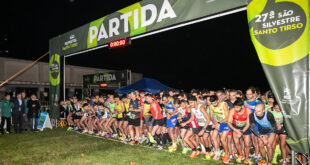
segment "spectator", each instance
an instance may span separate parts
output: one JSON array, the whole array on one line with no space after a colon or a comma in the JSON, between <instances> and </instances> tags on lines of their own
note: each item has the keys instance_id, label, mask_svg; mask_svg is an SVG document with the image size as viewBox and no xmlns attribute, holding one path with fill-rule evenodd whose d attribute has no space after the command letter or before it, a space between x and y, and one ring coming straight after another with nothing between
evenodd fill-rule
<instances>
[{"instance_id":1,"label":"spectator","mask_svg":"<svg viewBox=\"0 0 310 165\"><path fill-rule=\"evenodd\" d=\"M60 101L60 118L66 118L67 114L68 114L68 109L67 111L68 107L65 101Z\"/></svg>"},{"instance_id":2,"label":"spectator","mask_svg":"<svg viewBox=\"0 0 310 165\"><path fill-rule=\"evenodd\" d=\"M21 93L21 94L23 101L24 99L25 105L25 114L27 115L23 116L23 130L26 131L27 131L27 129L29 125L28 119L27 116L29 110L27 106L27 103L29 99L30 98L26 97L26 93L24 92Z\"/></svg>"},{"instance_id":3,"label":"spectator","mask_svg":"<svg viewBox=\"0 0 310 165\"><path fill-rule=\"evenodd\" d=\"M5 99L1 102L0 103L0 109L1 125L1 134L4 134L4 124L6 120L6 126L7 132L5 133L11 133L10 129L11 123L11 109L13 108L13 104L10 101L10 94L8 93L5 94Z\"/></svg>"},{"instance_id":4,"label":"spectator","mask_svg":"<svg viewBox=\"0 0 310 165\"><path fill-rule=\"evenodd\" d=\"M28 113L28 117L30 124L30 129L33 133L33 131L37 131L37 123L39 115L40 107L41 107L39 102L35 94L32 94L30 100L28 100L27 105L28 109L29 109Z\"/></svg>"},{"instance_id":5,"label":"spectator","mask_svg":"<svg viewBox=\"0 0 310 165\"><path fill-rule=\"evenodd\" d=\"M14 103L13 101L14 106L12 110L13 117L13 121L15 133L22 133L23 125L22 127L23 123L23 116L27 116L25 114L25 103L21 96L21 93L19 93L16 95L16 99L14 99Z\"/></svg>"}]
</instances>

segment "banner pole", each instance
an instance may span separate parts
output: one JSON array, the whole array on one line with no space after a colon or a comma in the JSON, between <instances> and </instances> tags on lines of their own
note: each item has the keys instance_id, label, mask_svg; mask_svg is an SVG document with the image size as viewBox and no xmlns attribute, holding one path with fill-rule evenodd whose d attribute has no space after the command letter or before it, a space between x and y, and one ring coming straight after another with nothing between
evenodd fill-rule
<instances>
[{"instance_id":1,"label":"banner pole","mask_svg":"<svg viewBox=\"0 0 310 165\"><path fill-rule=\"evenodd\" d=\"M66 78L65 71L65 62L66 56L64 56L63 61L63 101L65 101L65 93L66 95L65 86L65 76Z\"/></svg>"}]
</instances>

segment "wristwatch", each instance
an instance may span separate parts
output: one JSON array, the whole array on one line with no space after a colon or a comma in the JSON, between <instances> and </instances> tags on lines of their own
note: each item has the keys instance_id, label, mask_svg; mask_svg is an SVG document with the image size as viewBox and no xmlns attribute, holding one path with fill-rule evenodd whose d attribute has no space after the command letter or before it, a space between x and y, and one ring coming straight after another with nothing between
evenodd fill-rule
<instances>
[{"instance_id":1,"label":"wristwatch","mask_svg":"<svg viewBox=\"0 0 310 165\"><path fill-rule=\"evenodd\" d=\"M206 132L207 132L207 129L205 128L202 129Z\"/></svg>"}]
</instances>

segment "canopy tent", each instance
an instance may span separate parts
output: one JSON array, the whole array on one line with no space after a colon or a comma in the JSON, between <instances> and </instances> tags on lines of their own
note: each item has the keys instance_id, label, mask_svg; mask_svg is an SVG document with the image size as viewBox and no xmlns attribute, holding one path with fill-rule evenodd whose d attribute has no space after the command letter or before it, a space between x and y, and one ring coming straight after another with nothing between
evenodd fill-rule
<instances>
[{"instance_id":1,"label":"canopy tent","mask_svg":"<svg viewBox=\"0 0 310 165\"><path fill-rule=\"evenodd\" d=\"M309 113L310 105L309 97L310 95L310 79L309 36L309 0L200 0L191 1L187 0L144 0L139 2L70 31L66 33L50 39L50 79L49 102L51 117L55 119L59 117L59 101L61 97L61 89L65 97L65 59L75 55L106 47L112 41L127 38L132 40L211 19L242 11L247 10L247 18L249 25L250 36L271 88L282 111L285 119L285 124L288 134L288 143L294 151L302 153L309 153L310 127Z\"/></svg>"},{"instance_id":2,"label":"canopy tent","mask_svg":"<svg viewBox=\"0 0 310 165\"><path fill-rule=\"evenodd\" d=\"M160 90L164 90L167 91L171 88L159 82L158 80L150 78L144 78L132 84L118 90L117 91L118 94L126 94L132 91L137 90L143 90L150 93L155 94L160 92Z\"/></svg>"}]
</instances>

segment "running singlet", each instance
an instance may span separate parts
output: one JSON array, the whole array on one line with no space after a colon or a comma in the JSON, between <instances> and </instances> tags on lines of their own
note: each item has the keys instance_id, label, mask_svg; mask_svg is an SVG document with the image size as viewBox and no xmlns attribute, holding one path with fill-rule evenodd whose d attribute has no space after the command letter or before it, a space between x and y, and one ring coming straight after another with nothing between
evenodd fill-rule
<instances>
[{"instance_id":1,"label":"running singlet","mask_svg":"<svg viewBox=\"0 0 310 165\"><path fill-rule=\"evenodd\" d=\"M258 125L264 128L268 128L272 129L272 125L271 124L267 118L267 112L269 111L265 111L263 119L259 120L254 113L254 118L257 124L260 124Z\"/></svg>"},{"instance_id":2,"label":"running singlet","mask_svg":"<svg viewBox=\"0 0 310 165\"><path fill-rule=\"evenodd\" d=\"M150 110L152 115L155 120L158 120L163 119L163 116L161 112L161 109L157 101L152 101L151 104L155 103L158 111L159 111L156 119L156 113L153 107L150 106Z\"/></svg>"},{"instance_id":3,"label":"running singlet","mask_svg":"<svg viewBox=\"0 0 310 165\"><path fill-rule=\"evenodd\" d=\"M122 112L121 114L122 108L121 103L123 102L119 101L121 102L117 103L116 102L115 109L119 114L118 113L117 118L122 118L123 116Z\"/></svg>"},{"instance_id":4,"label":"running singlet","mask_svg":"<svg viewBox=\"0 0 310 165\"><path fill-rule=\"evenodd\" d=\"M244 105L252 110L253 114L254 112L255 106L260 103L261 103L261 101L256 99L256 100L250 102L246 100L244 101Z\"/></svg>"},{"instance_id":5,"label":"running singlet","mask_svg":"<svg viewBox=\"0 0 310 165\"><path fill-rule=\"evenodd\" d=\"M185 115L185 110L182 109L184 108L179 107L178 110L178 117L183 117L181 116Z\"/></svg>"},{"instance_id":6,"label":"running singlet","mask_svg":"<svg viewBox=\"0 0 310 165\"><path fill-rule=\"evenodd\" d=\"M267 104L265 104L265 110L267 110L273 107L274 106L271 106Z\"/></svg>"},{"instance_id":7,"label":"running singlet","mask_svg":"<svg viewBox=\"0 0 310 165\"><path fill-rule=\"evenodd\" d=\"M228 104L226 102L222 102L218 105L220 106L214 107L212 104L213 113L215 114L214 117L217 122L220 122L225 119L225 114L223 106L224 104Z\"/></svg>"},{"instance_id":8,"label":"running singlet","mask_svg":"<svg viewBox=\"0 0 310 165\"><path fill-rule=\"evenodd\" d=\"M283 124L283 116L282 112L277 112L273 111L270 113L272 113L274 117L276 122L280 124Z\"/></svg>"},{"instance_id":9,"label":"running singlet","mask_svg":"<svg viewBox=\"0 0 310 165\"><path fill-rule=\"evenodd\" d=\"M151 116L152 115L150 111L150 104L148 102L144 102L144 105L143 116Z\"/></svg>"},{"instance_id":10,"label":"running singlet","mask_svg":"<svg viewBox=\"0 0 310 165\"><path fill-rule=\"evenodd\" d=\"M194 120L192 122L188 123L188 126L192 128L198 128L199 126L199 124L195 115L194 116ZM190 118L191 117L191 113L188 113L186 110L185 113L185 117Z\"/></svg>"},{"instance_id":11,"label":"running singlet","mask_svg":"<svg viewBox=\"0 0 310 165\"><path fill-rule=\"evenodd\" d=\"M127 113L129 112L129 102L125 102L124 105L126 114Z\"/></svg>"},{"instance_id":12,"label":"running singlet","mask_svg":"<svg viewBox=\"0 0 310 165\"><path fill-rule=\"evenodd\" d=\"M233 117L233 124L238 127L244 127L246 125L247 119L247 109L246 107L242 107L244 110L243 114L239 115L241 114L238 114L235 110Z\"/></svg>"},{"instance_id":13,"label":"running singlet","mask_svg":"<svg viewBox=\"0 0 310 165\"><path fill-rule=\"evenodd\" d=\"M169 103L165 105L165 107L167 111L167 113L172 113L175 109L172 103L172 101L169 102Z\"/></svg>"},{"instance_id":14,"label":"running singlet","mask_svg":"<svg viewBox=\"0 0 310 165\"><path fill-rule=\"evenodd\" d=\"M115 109L115 103L108 103L109 108L111 113L114 113ZM112 114L112 117L116 117L115 114Z\"/></svg>"},{"instance_id":15,"label":"running singlet","mask_svg":"<svg viewBox=\"0 0 310 165\"><path fill-rule=\"evenodd\" d=\"M210 117L210 110L208 106L207 106L206 110L207 108L207 113ZM209 125L211 125L212 127L213 124L211 120L210 119ZM216 114L213 114L213 118L215 115Z\"/></svg>"},{"instance_id":16,"label":"running singlet","mask_svg":"<svg viewBox=\"0 0 310 165\"><path fill-rule=\"evenodd\" d=\"M199 127L200 126L204 126L207 120L206 119L203 114L200 110L201 104L199 104L197 109L193 108L192 107L192 112L193 112L198 122Z\"/></svg>"},{"instance_id":17,"label":"running singlet","mask_svg":"<svg viewBox=\"0 0 310 165\"><path fill-rule=\"evenodd\" d=\"M134 109L134 110L139 108L141 105L141 103L139 99L137 98L134 100L130 100L129 106L133 109ZM142 113L139 112L130 112L130 119L136 119L140 118L140 114Z\"/></svg>"}]
</instances>

